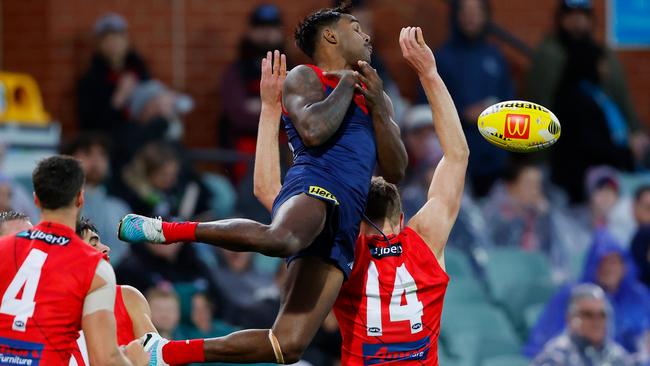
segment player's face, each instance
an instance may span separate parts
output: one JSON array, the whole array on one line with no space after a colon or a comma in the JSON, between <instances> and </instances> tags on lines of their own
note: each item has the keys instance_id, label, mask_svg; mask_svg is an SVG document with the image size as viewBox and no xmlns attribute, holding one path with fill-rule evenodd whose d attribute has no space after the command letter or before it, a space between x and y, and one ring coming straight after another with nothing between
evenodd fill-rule
<instances>
[{"instance_id":1,"label":"player's face","mask_svg":"<svg viewBox=\"0 0 650 366\"><path fill-rule=\"evenodd\" d=\"M102 253L106 255L107 258L109 258L110 248L101 242L100 236L92 230L86 230L82 238L85 242Z\"/></svg>"},{"instance_id":2,"label":"player's face","mask_svg":"<svg viewBox=\"0 0 650 366\"><path fill-rule=\"evenodd\" d=\"M347 64L356 66L358 61L363 61L370 62L372 51L372 47L370 41L370 37L365 33L364 33L358 20L354 17L344 13L337 24L337 33L339 37L340 47L342 54L345 59Z\"/></svg>"},{"instance_id":3,"label":"player's face","mask_svg":"<svg viewBox=\"0 0 650 366\"><path fill-rule=\"evenodd\" d=\"M591 343L595 345L602 345L606 335L607 313L603 301L596 299L585 299L582 299L577 302L575 312L572 316L570 325L573 333L585 338Z\"/></svg>"},{"instance_id":4,"label":"player's face","mask_svg":"<svg viewBox=\"0 0 650 366\"><path fill-rule=\"evenodd\" d=\"M30 221L26 220L10 220L3 223L0 227L0 235L4 236L5 235L13 235L17 233L31 229L32 225Z\"/></svg>"}]
</instances>

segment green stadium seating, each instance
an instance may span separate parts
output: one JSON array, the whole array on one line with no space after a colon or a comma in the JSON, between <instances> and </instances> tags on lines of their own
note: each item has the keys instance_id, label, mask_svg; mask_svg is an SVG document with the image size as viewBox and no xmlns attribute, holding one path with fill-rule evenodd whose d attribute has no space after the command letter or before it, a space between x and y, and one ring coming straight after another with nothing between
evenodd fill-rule
<instances>
[{"instance_id":1,"label":"green stadium seating","mask_svg":"<svg viewBox=\"0 0 650 366\"><path fill-rule=\"evenodd\" d=\"M513 327L509 320L500 309L488 303L475 303L473 304L460 304L444 307L442 316L441 327L442 335L451 343L459 336L466 334L487 335L493 338L498 338L509 342L516 343L520 342L519 338L514 331Z\"/></svg>"},{"instance_id":2,"label":"green stadium seating","mask_svg":"<svg viewBox=\"0 0 650 366\"><path fill-rule=\"evenodd\" d=\"M475 274L469 259L463 252L458 249L450 247L445 248L445 268L450 277L456 278L475 277Z\"/></svg>"},{"instance_id":3,"label":"green stadium seating","mask_svg":"<svg viewBox=\"0 0 650 366\"><path fill-rule=\"evenodd\" d=\"M527 329L530 331L537 321L539 317L543 311L546 305L545 303L536 303L538 304L533 304L524 309L524 317Z\"/></svg>"},{"instance_id":4,"label":"green stadium seating","mask_svg":"<svg viewBox=\"0 0 650 366\"><path fill-rule=\"evenodd\" d=\"M541 252L527 252L514 248L499 248L491 250L488 254L489 258L485 268L485 272L491 294L496 301L508 299L511 294L512 289L527 284L550 284L551 280L550 265L546 257Z\"/></svg>"},{"instance_id":5,"label":"green stadium seating","mask_svg":"<svg viewBox=\"0 0 650 366\"><path fill-rule=\"evenodd\" d=\"M477 281L474 277L461 277L459 278L451 277L445 296L445 306L454 306L455 304L472 303L484 303L488 301L488 299L482 284Z\"/></svg>"},{"instance_id":6,"label":"green stadium seating","mask_svg":"<svg viewBox=\"0 0 650 366\"><path fill-rule=\"evenodd\" d=\"M511 355L506 355L494 357L487 359L481 363L481 366L526 366L530 364L530 360L518 354Z\"/></svg>"}]
</instances>

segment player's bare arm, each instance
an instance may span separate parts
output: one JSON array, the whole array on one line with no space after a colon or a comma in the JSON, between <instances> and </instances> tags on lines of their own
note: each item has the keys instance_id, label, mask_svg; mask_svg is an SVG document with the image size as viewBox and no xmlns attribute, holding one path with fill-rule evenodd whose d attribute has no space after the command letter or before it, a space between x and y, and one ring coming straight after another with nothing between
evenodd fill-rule
<instances>
[{"instance_id":1,"label":"player's bare arm","mask_svg":"<svg viewBox=\"0 0 650 366\"><path fill-rule=\"evenodd\" d=\"M285 55L276 50L273 55L269 51L262 61L262 70L260 86L260 92L262 105L259 123L254 170L254 195L270 213L274 201L281 189L279 144L278 140L282 108L280 100L284 81L286 76L286 60Z\"/></svg>"},{"instance_id":2,"label":"player's bare arm","mask_svg":"<svg viewBox=\"0 0 650 366\"><path fill-rule=\"evenodd\" d=\"M115 301L115 276L112 268L107 262L102 260L98 266L89 291L85 299L83 308L82 327L86 341L90 363L93 365L108 366L118 365L122 366L135 365L147 365L149 358L142 347L131 347L129 353L130 359L126 357L118 347L117 342L115 318L113 308Z\"/></svg>"},{"instance_id":3,"label":"player's bare arm","mask_svg":"<svg viewBox=\"0 0 650 366\"><path fill-rule=\"evenodd\" d=\"M418 75L425 92L433 113L434 126L444 154L435 171L428 193L428 201L410 221L408 225L418 233L427 243L439 260L443 257L443 250L460 208L469 154L469 150L454 103L437 71L433 54L430 48L426 45L420 28L409 27L401 29L400 38L400 45L403 56Z\"/></svg>"},{"instance_id":4,"label":"player's bare arm","mask_svg":"<svg viewBox=\"0 0 650 366\"><path fill-rule=\"evenodd\" d=\"M408 162L406 150L400 136L400 129L393 119L394 113L392 103L383 88L383 83L374 68L364 61L359 61L359 79L366 85L365 89L356 84L357 91L363 94L372 117L375 132L377 148L378 162L382 175L388 182L397 183L403 179Z\"/></svg>"},{"instance_id":5,"label":"player's bare arm","mask_svg":"<svg viewBox=\"0 0 650 366\"><path fill-rule=\"evenodd\" d=\"M123 301L133 325L133 333L136 338L140 338L145 334L151 332L157 332L157 331L151 320L151 311L148 302L142 293L138 290L131 286L121 285Z\"/></svg>"},{"instance_id":6,"label":"player's bare arm","mask_svg":"<svg viewBox=\"0 0 650 366\"><path fill-rule=\"evenodd\" d=\"M334 135L342 123L352 99L358 79L358 73L351 70L340 71L338 84L327 98L319 79L315 72L307 66L301 65L290 71L284 84L283 103L303 142L308 147L314 147L322 145Z\"/></svg>"}]
</instances>

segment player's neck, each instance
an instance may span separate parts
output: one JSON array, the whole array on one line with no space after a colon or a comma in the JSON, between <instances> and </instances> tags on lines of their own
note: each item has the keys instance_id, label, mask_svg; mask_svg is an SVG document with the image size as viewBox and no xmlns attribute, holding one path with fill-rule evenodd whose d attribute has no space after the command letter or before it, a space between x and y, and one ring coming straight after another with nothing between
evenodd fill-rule
<instances>
[{"instance_id":1,"label":"player's neck","mask_svg":"<svg viewBox=\"0 0 650 366\"><path fill-rule=\"evenodd\" d=\"M77 219L77 213L76 209L70 208L63 208L65 209L49 210L45 209L41 211L41 221L45 221L52 222L67 226L75 231Z\"/></svg>"},{"instance_id":2,"label":"player's neck","mask_svg":"<svg viewBox=\"0 0 650 366\"><path fill-rule=\"evenodd\" d=\"M374 223L377 227L381 229L381 232L377 230L374 226L364 222L362 228L362 235L366 236L379 235L388 235L395 234L395 235L399 234L400 228L393 225L389 220L385 220L383 224L379 223Z\"/></svg>"},{"instance_id":3,"label":"player's neck","mask_svg":"<svg viewBox=\"0 0 650 366\"><path fill-rule=\"evenodd\" d=\"M314 60L315 64L324 71L331 71L347 69L349 70L352 69L352 66L347 64L344 58L337 55L318 55Z\"/></svg>"}]
</instances>

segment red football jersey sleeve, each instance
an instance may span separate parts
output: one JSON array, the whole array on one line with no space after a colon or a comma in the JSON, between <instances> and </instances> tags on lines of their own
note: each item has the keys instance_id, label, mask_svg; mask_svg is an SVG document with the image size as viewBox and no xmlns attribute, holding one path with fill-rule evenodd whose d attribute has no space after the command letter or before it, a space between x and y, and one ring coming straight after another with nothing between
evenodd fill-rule
<instances>
[{"instance_id":1,"label":"red football jersey sleeve","mask_svg":"<svg viewBox=\"0 0 650 366\"><path fill-rule=\"evenodd\" d=\"M0 296L0 365L68 365L72 354L76 348L76 342L81 326L82 310L85 297L90 287L97 266L102 257L100 253L82 241L70 227L50 222L43 222L28 231L0 238Z\"/></svg>"},{"instance_id":2,"label":"red football jersey sleeve","mask_svg":"<svg viewBox=\"0 0 650 366\"><path fill-rule=\"evenodd\" d=\"M444 296L449 278L438 262L431 250L420 236L407 226L399 235L391 235L388 242L381 236L359 237L356 243L354 268L348 280L343 286L334 308L343 339L342 354L342 365L375 365L398 361L402 364L426 365L437 365L437 347Z\"/></svg>"}]
</instances>

